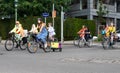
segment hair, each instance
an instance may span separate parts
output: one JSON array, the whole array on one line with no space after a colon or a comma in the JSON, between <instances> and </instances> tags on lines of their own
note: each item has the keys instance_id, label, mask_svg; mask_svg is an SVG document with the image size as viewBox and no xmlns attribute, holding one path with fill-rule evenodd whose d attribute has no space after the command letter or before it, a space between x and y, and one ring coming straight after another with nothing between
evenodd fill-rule
<instances>
[{"instance_id":1,"label":"hair","mask_svg":"<svg viewBox=\"0 0 120 73\"><path fill-rule=\"evenodd\" d=\"M47 24L53 26L51 22L49 23Z\"/></svg>"},{"instance_id":2,"label":"hair","mask_svg":"<svg viewBox=\"0 0 120 73\"><path fill-rule=\"evenodd\" d=\"M37 18L39 19L37 20L41 22L38 24L42 24L43 22L41 18Z\"/></svg>"},{"instance_id":3,"label":"hair","mask_svg":"<svg viewBox=\"0 0 120 73\"><path fill-rule=\"evenodd\" d=\"M17 21L15 22L19 24L21 22Z\"/></svg>"},{"instance_id":4,"label":"hair","mask_svg":"<svg viewBox=\"0 0 120 73\"><path fill-rule=\"evenodd\" d=\"M38 20L42 21L41 17L40 19L39 17Z\"/></svg>"}]
</instances>

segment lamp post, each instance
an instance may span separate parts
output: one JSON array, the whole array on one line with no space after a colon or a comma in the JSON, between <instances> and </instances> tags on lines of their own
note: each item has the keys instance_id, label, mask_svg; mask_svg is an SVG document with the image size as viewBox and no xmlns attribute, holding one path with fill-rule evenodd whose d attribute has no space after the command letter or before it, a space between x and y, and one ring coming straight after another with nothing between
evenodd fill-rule
<instances>
[{"instance_id":1,"label":"lamp post","mask_svg":"<svg viewBox=\"0 0 120 73\"><path fill-rule=\"evenodd\" d=\"M18 0L15 0L15 23L17 20L17 10L18 4Z\"/></svg>"}]
</instances>

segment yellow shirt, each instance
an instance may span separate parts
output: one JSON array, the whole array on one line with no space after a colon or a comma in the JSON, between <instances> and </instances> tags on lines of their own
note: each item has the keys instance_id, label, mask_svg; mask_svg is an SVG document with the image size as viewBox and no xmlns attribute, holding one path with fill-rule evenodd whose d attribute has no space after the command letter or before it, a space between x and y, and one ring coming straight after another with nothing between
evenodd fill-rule
<instances>
[{"instance_id":1,"label":"yellow shirt","mask_svg":"<svg viewBox=\"0 0 120 73\"><path fill-rule=\"evenodd\" d=\"M15 27L9 32L13 32L20 35L20 36L24 37L24 32L21 24L17 25L15 25Z\"/></svg>"},{"instance_id":2,"label":"yellow shirt","mask_svg":"<svg viewBox=\"0 0 120 73\"><path fill-rule=\"evenodd\" d=\"M114 26L110 26L109 28L109 32L115 33L116 32L116 28Z\"/></svg>"},{"instance_id":3,"label":"yellow shirt","mask_svg":"<svg viewBox=\"0 0 120 73\"><path fill-rule=\"evenodd\" d=\"M116 32L116 28L112 26L109 26L107 30L106 31L106 37L109 37L110 33L115 33Z\"/></svg>"}]
</instances>

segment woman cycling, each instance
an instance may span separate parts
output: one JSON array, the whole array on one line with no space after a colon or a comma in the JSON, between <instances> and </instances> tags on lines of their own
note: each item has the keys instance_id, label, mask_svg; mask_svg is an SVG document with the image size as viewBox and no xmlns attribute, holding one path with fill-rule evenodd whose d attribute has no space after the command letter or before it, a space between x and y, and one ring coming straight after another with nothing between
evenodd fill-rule
<instances>
[{"instance_id":1,"label":"woman cycling","mask_svg":"<svg viewBox=\"0 0 120 73\"><path fill-rule=\"evenodd\" d=\"M38 18L38 23L37 27L39 30L38 35L37 33L36 39L37 41L40 40L43 42L44 46L44 48L47 48L47 41L46 40L48 33L46 26L46 24L42 22L41 18Z\"/></svg>"}]
</instances>

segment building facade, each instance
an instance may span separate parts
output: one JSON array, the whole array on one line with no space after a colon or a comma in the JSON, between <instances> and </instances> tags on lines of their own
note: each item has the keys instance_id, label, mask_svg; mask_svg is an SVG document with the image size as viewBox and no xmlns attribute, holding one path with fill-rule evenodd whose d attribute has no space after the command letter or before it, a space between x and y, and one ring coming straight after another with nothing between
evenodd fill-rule
<instances>
[{"instance_id":1,"label":"building facade","mask_svg":"<svg viewBox=\"0 0 120 73\"><path fill-rule=\"evenodd\" d=\"M69 14L71 17L82 18L91 20L95 20L98 16L97 12L95 11L98 11L99 7L99 0L73 0L73 2L71 2L71 4ZM104 17L106 20L106 24L110 24L108 23L113 22L116 26L118 30L120 27L120 0L103 0L103 4L106 8L106 9L108 12L108 14L104 15Z\"/></svg>"}]
</instances>

